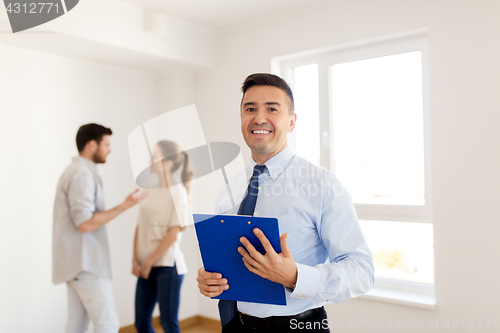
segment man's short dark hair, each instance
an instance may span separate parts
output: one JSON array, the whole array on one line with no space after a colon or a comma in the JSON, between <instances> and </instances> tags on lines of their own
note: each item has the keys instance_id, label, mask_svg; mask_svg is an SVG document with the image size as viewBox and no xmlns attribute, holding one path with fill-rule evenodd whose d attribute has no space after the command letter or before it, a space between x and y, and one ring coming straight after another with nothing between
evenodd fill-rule
<instances>
[{"instance_id":1,"label":"man's short dark hair","mask_svg":"<svg viewBox=\"0 0 500 333\"><path fill-rule=\"evenodd\" d=\"M76 137L76 142L79 153L83 151L87 143L93 140L99 145L104 135L112 135L111 129L95 123L86 124L81 126L78 131Z\"/></svg>"},{"instance_id":2,"label":"man's short dark hair","mask_svg":"<svg viewBox=\"0 0 500 333\"><path fill-rule=\"evenodd\" d=\"M248 76L243 83L241 88L244 95L248 89L254 86L273 86L278 88L282 90L287 94L290 99L290 110L292 114L294 111L294 103L293 94L291 89L284 79L278 76L273 74L265 73L256 73Z\"/></svg>"}]
</instances>

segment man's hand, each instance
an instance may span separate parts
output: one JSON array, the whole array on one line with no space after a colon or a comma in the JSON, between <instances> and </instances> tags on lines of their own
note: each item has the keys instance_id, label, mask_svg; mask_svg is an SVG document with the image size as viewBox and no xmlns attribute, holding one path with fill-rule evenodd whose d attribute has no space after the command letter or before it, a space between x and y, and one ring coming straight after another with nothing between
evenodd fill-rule
<instances>
[{"instance_id":1,"label":"man's hand","mask_svg":"<svg viewBox=\"0 0 500 333\"><path fill-rule=\"evenodd\" d=\"M138 277L140 277L140 270L139 265L136 259L133 259L133 265L131 273L135 276Z\"/></svg>"},{"instance_id":2,"label":"man's hand","mask_svg":"<svg viewBox=\"0 0 500 333\"><path fill-rule=\"evenodd\" d=\"M204 295L208 297L215 297L221 294L225 290L226 290L230 287L227 283L227 279L223 279L221 274L219 273L206 272L203 266L198 271L198 275L197 279L200 292Z\"/></svg>"},{"instance_id":3,"label":"man's hand","mask_svg":"<svg viewBox=\"0 0 500 333\"><path fill-rule=\"evenodd\" d=\"M140 190L138 189L136 189L136 190L127 196L127 197L122 204L125 210L135 205L140 202L143 198L147 196L148 193L147 192L143 192L139 194L136 193Z\"/></svg>"},{"instance_id":4,"label":"man's hand","mask_svg":"<svg viewBox=\"0 0 500 333\"><path fill-rule=\"evenodd\" d=\"M152 264L151 264L147 261L145 261L141 266L139 271L140 277L142 277L144 279L148 279L152 268Z\"/></svg>"},{"instance_id":5,"label":"man's hand","mask_svg":"<svg viewBox=\"0 0 500 333\"><path fill-rule=\"evenodd\" d=\"M261 230L255 227L254 233L260 240L267 254L263 255L253 247L253 245L244 237L239 238L241 242L246 248L240 247L238 249L239 253L243 256L243 261L246 267L252 272L271 281L282 284L286 287L292 288L296 284L297 278L297 268L290 250L287 245L286 240L288 236L288 233L283 234L280 238L281 248L281 253L276 253L269 241Z\"/></svg>"}]
</instances>

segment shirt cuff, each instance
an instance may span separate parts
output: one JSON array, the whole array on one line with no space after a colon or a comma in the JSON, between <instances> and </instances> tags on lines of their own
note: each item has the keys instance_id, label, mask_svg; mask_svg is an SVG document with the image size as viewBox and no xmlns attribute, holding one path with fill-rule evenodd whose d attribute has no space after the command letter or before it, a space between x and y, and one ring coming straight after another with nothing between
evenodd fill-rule
<instances>
[{"instance_id":1,"label":"shirt cuff","mask_svg":"<svg viewBox=\"0 0 500 333\"><path fill-rule=\"evenodd\" d=\"M78 227L85 222L89 220L93 217L94 214L92 212L86 211L83 211L79 212L73 212L72 217L74 223L76 227Z\"/></svg>"},{"instance_id":2,"label":"shirt cuff","mask_svg":"<svg viewBox=\"0 0 500 333\"><path fill-rule=\"evenodd\" d=\"M296 263L297 269L297 281L294 290L290 296L294 298L313 298L319 290L320 284L320 274L318 269L314 267L309 266L302 264Z\"/></svg>"}]
</instances>

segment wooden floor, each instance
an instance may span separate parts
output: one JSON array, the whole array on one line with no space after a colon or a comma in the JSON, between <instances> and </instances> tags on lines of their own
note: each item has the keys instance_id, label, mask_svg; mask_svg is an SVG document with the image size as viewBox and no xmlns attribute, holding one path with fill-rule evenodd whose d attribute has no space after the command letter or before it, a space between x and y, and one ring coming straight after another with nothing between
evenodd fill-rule
<instances>
[{"instance_id":1,"label":"wooden floor","mask_svg":"<svg viewBox=\"0 0 500 333\"><path fill-rule=\"evenodd\" d=\"M190 320L180 322L181 328L181 333L220 333L221 331L220 322L215 320L203 317L197 317L197 323L193 325L187 322ZM154 328L157 333L164 333L164 332L160 325L159 320L154 320Z\"/></svg>"},{"instance_id":2,"label":"wooden floor","mask_svg":"<svg viewBox=\"0 0 500 333\"><path fill-rule=\"evenodd\" d=\"M208 326L201 324L197 324L195 325L187 328L181 329L181 333L221 333L221 328L217 329L213 327ZM164 333L164 332L161 327L157 326L154 327L156 333Z\"/></svg>"},{"instance_id":3,"label":"wooden floor","mask_svg":"<svg viewBox=\"0 0 500 333\"><path fill-rule=\"evenodd\" d=\"M220 321L214 319L201 316L195 316L182 320L179 322L181 329L181 333L220 333L221 331ZM164 333L160 323L159 317L155 317L152 321L153 327L156 333ZM137 332L133 324L123 327L119 331L119 333L137 333Z\"/></svg>"},{"instance_id":4,"label":"wooden floor","mask_svg":"<svg viewBox=\"0 0 500 333\"><path fill-rule=\"evenodd\" d=\"M195 325L188 328L181 329L181 333L220 333L222 329L216 329L211 327L207 327L200 324ZM164 331L160 328L162 327L154 327L156 333L164 333Z\"/></svg>"}]
</instances>

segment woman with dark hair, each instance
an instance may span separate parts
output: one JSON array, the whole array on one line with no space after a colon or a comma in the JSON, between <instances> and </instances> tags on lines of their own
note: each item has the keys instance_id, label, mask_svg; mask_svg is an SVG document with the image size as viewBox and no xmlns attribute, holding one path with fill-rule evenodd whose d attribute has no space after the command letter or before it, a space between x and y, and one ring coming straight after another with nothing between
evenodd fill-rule
<instances>
[{"instance_id":1,"label":"woman with dark hair","mask_svg":"<svg viewBox=\"0 0 500 333\"><path fill-rule=\"evenodd\" d=\"M158 189L148 190L148 196L141 202L137 226L134 238L134 249L132 274L138 277L135 300L135 325L139 333L150 333L154 332L151 322L152 315L155 304L159 302L161 324L163 329L166 333L179 332L178 315L180 296L180 290L184 275L187 271L186 263L179 247L182 233L189 220L188 203L189 184L193 177L189 163L188 155L182 151L177 143L170 141L159 141L153 149L153 159L150 171L158 175ZM183 186L177 185L174 180L173 175L182 165L181 178Z\"/></svg>"}]
</instances>

